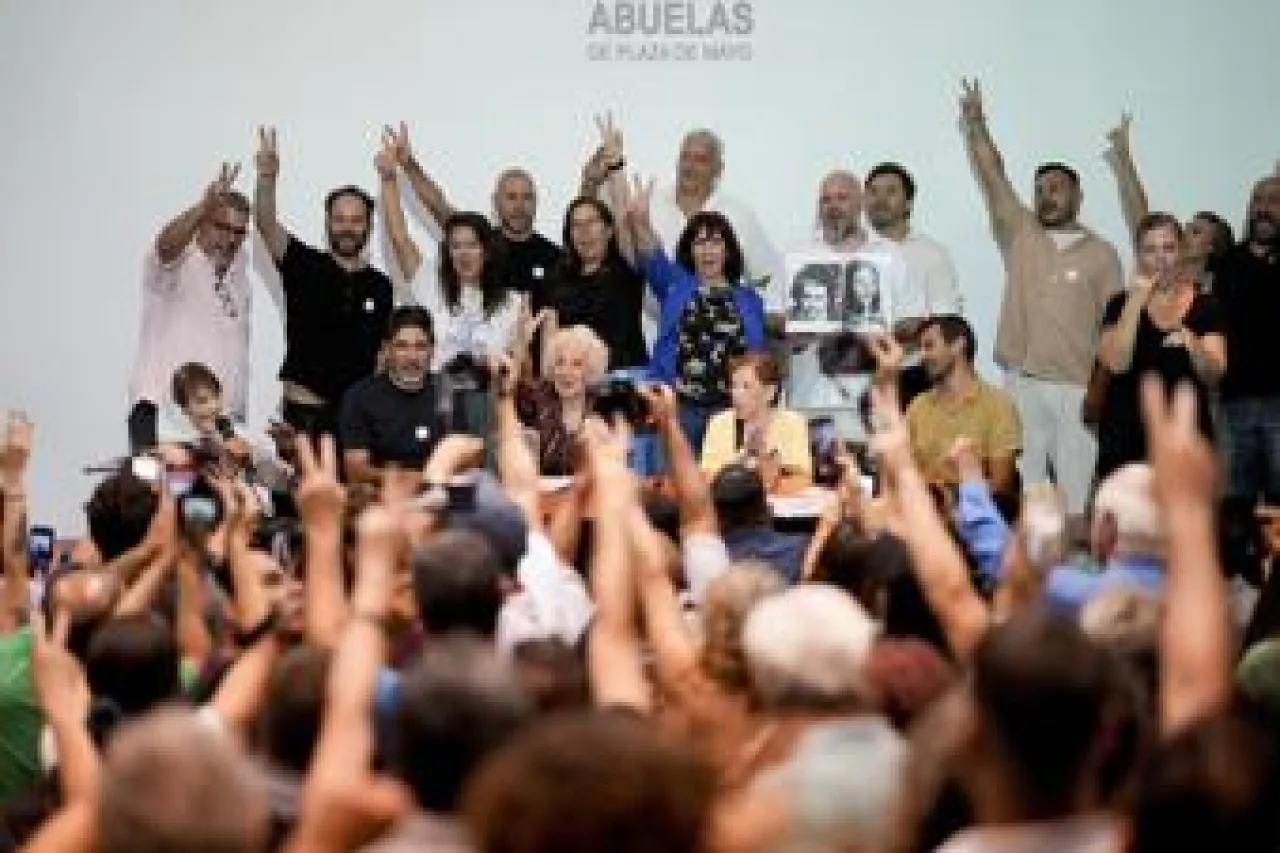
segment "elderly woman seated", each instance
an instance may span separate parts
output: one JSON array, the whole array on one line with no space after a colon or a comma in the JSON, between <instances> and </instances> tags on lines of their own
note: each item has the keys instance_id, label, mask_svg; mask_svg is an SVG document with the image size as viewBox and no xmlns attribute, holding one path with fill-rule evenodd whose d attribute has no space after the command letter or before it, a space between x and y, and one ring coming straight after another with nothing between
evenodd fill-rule
<instances>
[{"instance_id":1,"label":"elderly woman seated","mask_svg":"<svg viewBox=\"0 0 1280 853\"><path fill-rule=\"evenodd\" d=\"M607 347L589 327L579 325L555 330L549 337L542 350L542 380L523 380L517 390L517 410L523 425L537 435L540 473L545 476L570 475L576 468L576 439L590 411L589 389L605 377L609 358Z\"/></svg>"},{"instance_id":2,"label":"elderly woman seated","mask_svg":"<svg viewBox=\"0 0 1280 853\"><path fill-rule=\"evenodd\" d=\"M774 360L766 353L748 353L732 360L729 365L732 408L719 413L709 421L701 459L702 468L708 476L713 476L728 463L739 462L758 468L769 493L801 490L812 482L812 463L807 422L800 414L775 405L780 387L780 373Z\"/></svg>"}]
</instances>

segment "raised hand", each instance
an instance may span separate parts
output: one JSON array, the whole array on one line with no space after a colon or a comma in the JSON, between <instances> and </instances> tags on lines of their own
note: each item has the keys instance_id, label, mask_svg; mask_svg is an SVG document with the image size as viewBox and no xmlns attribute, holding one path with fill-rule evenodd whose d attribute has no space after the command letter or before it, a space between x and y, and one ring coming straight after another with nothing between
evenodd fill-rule
<instances>
[{"instance_id":1,"label":"raised hand","mask_svg":"<svg viewBox=\"0 0 1280 853\"><path fill-rule=\"evenodd\" d=\"M892 334L881 331L872 331L863 335L863 339L876 363L876 381L881 382L896 382L906 358L905 349Z\"/></svg>"},{"instance_id":2,"label":"raised hand","mask_svg":"<svg viewBox=\"0 0 1280 853\"><path fill-rule=\"evenodd\" d=\"M452 433L443 437L434 449L423 470L422 479L429 482L438 483L445 482L458 473L483 464L484 450L484 441L480 437L458 433Z\"/></svg>"},{"instance_id":3,"label":"raised hand","mask_svg":"<svg viewBox=\"0 0 1280 853\"><path fill-rule=\"evenodd\" d=\"M887 470L899 470L914 465L909 434L898 399L896 386L891 385L873 384L870 389L872 407L870 448Z\"/></svg>"},{"instance_id":4,"label":"raised hand","mask_svg":"<svg viewBox=\"0 0 1280 853\"><path fill-rule=\"evenodd\" d=\"M339 479L336 444L333 436L326 434L320 437L318 451L309 436L300 434L296 441L300 480L295 493L295 499L300 517L306 527L331 525L340 528L346 500L345 491Z\"/></svg>"},{"instance_id":5,"label":"raised hand","mask_svg":"<svg viewBox=\"0 0 1280 853\"><path fill-rule=\"evenodd\" d=\"M212 208L228 195L233 189L240 170L240 164L236 162L223 162L220 167L218 176L208 185L204 198L204 203L207 208Z\"/></svg>"},{"instance_id":6,"label":"raised hand","mask_svg":"<svg viewBox=\"0 0 1280 853\"><path fill-rule=\"evenodd\" d=\"M388 125L384 125L382 139L383 151L389 151L393 157L395 163L402 167L407 166L412 158L412 151L406 122L399 122L398 129Z\"/></svg>"},{"instance_id":7,"label":"raised hand","mask_svg":"<svg viewBox=\"0 0 1280 853\"><path fill-rule=\"evenodd\" d=\"M641 396L646 402L651 421L656 425L660 427L665 424L676 424L678 417L678 402L671 386L659 383L650 384L641 384L637 389Z\"/></svg>"},{"instance_id":8,"label":"raised hand","mask_svg":"<svg viewBox=\"0 0 1280 853\"><path fill-rule=\"evenodd\" d=\"M1170 399L1161 380L1153 376L1145 376L1141 388L1141 404L1148 445L1148 460L1153 468L1153 489L1164 505L1193 506L1206 505L1213 501L1219 469L1212 448L1199 430L1196 393L1189 383L1180 383Z\"/></svg>"},{"instance_id":9,"label":"raised hand","mask_svg":"<svg viewBox=\"0 0 1280 853\"><path fill-rule=\"evenodd\" d=\"M20 489L32 451L34 427L29 418L21 411L11 410L8 415L2 445L0 445L0 489Z\"/></svg>"},{"instance_id":10,"label":"raised hand","mask_svg":"<svg viewBox=\"0 0 1280 853\"><path fill-rule=\"evenodd\" d=\"M38 704L47 718L64 720L74 726L83 726L87 720L91 701L91 694L81 666L67 648L67 641L70 625L70 615L64 608L55 613L53 626L47 626L43 612L39 608L32 610L32 677L33 689Z\"/></svg>"},{"instance_id":11,"label":"raised hand","mask_svg":"<svg viewBox=\"0 0 1280 853\"><path fill-rule=\"evenodd\" d=\"M962 78L962 94L960 100L961 118L967 122L978 122L984 120L983 102L979 79Z\"/></svg>"},{"instance_id":12,"label":"raised hand","mask_svg":"<svg viewBox=\"0 0 1280 853\"><path fill-rule=\"evenodd\" d=\"M389 138L385 129L381 146L374 160L375 168L381 180L386 181L396 181L398 173L398 157L393 136Z\"/></svg>"},{"instance_id":13,"label":"raised hand","mask_svg":"<svg viewBox=\"0 0 1280 853\"><path fill-rule=\"evenodd\" d=\"M623 138L621 130L615 123L611 112L607 112L603 117L599 115L595 116L595 123L600 135L601 141L600 152L605 166L609 167L621 163L625 156Z\"/></svg>"},{"instance_id":14,"label":"raised hand","mask_svg":"<svg viewBox=\"0 0 1280 853\"><path fill-rule=\"evenodd\" d=\"M652 232L652 225L650 215L651 201L655 185L655 180L651 178L646 184L638 174L633 176L630 191L626 196L625 209L627 216L635 228L648 232Z\"/></svg>"},{"instance_id":15,"label":"raised hand","mask_svg":"<svg viewBox=\"0 0 1280 853\"><path fill-rule=\"evenodd\" d=\"M279 172L279 159L277 137L277 133L274 127L266 126L259 126L258 131L259 146L255 156L255 166L259 175L263 177L276 177Z\"/></svg>"},{"instance_id":16,"label":"raised hand","mask_svg":"<svg viewBox=\"0 0 1280 853\"><path fill-rule=\"evenodd\" d=\"M1107 133L1109 147L1106 153L1111 156L1124 156L1128 154L1130 146L1130 128L1132 121L1132 113L1124 110L1119 124Z\"/></svg>"},{"instance_id":17,"label":"raised hand","mask_svg":"<svg viewBox=\"0 0 1280 853\"><path fill-rule=\"evenodd\" d=\"M955 468L962 482L980 481L984 479L984 473L982 461L977 451L976 443L967 436L958 436L949 449L946 458Z\"/></svg>"}]
</instances>

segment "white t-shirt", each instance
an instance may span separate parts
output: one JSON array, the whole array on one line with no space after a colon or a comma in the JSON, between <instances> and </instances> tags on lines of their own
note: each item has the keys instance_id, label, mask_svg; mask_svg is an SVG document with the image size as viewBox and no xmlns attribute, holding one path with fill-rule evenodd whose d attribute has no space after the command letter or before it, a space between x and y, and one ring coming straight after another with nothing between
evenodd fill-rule
<instances>
[{"instance_id":1,"label":"white t-shirt","mask_svg":"<svg viewBox=\"0 0 1280 853\"><path fill-rule=\"evenodd\" d=\"M452 309L445 303L442 290L433 271L424 263L420 267L411 286L412 290L432 316L435 344L433 358L433 370L438 370L460 352L470 352L474 354L494 353L507 349L513 339L523 297L511 290L505 303L486 318L484 311L482 293L478 288L467 286L461 287L460 304L457 309Z\"/></svg>"},{"instance_id":2,"label":"white t-shirt","mask_svg":"<svg viewBox=\"0 0 1280 853\"><path fill-rule=\"evenodd\" d=\"M594 612L591 598L580 575L562 561L552 544L541 530L531 529L528 535L526 552L518 564L516 574L521 590L505 601L499 613L496 635L496 646L501 650L509 652L523 641L558 638L570 646L575 645L586 629Z\"/></svg>"},{"instance_id":3,"label":"white t-shirt","mask_svg":"<svg viewBox=\"0 0 1280 853\"><path fill-rule=\"evenodd\" d=\"M138 350L129 387L130 405L144 399L159 403L168 397L175 369L188 362L204 363L219 378L229 417L242 423L247 417L251 291L246 272L246 252L238 252L220 284L212 262L193 240L173 263L162 265L154 247L146 258L143 280L143 308Z\"/></svg>"},{"instance_id":4,"label":"white t-shirt","mask_svg":"<svg viewBox=\"0 0 1280 853\"><path fill-rule=\"evenodd\" d=\"M906 272L902 282L901 290L894 295L895 318L923 318L931 315L963 313L963 300L959 289L957 273L949 254L944 246L928 236L912 231L901 241L896 243L904 259Z\"/></svg>"},{"instance_id":5,"label":"white t-shirt","mask_svg":"<svg viewBox=\"0 0 1280 853\"><path fill-rule=\"evenodd\" d=\"M787 402L790 407L811 416L824 415L834 419L839 436L843 439L857 438L864 432L857 411L858 400L868 385L869 377L862 375L826 375L821 369L819 359L819 343L810 339L799 339L792 349L787 370ZM798 246L791 251L799 255L827 253L847 261L866 260L880 272L880 293L887 303L882 309L890 320L905 316L898 308L899 295L906 289L906 264L898 245L869 231L867 241L856 250L842 251L817 242Z\"/></svg>"}]
</instances>

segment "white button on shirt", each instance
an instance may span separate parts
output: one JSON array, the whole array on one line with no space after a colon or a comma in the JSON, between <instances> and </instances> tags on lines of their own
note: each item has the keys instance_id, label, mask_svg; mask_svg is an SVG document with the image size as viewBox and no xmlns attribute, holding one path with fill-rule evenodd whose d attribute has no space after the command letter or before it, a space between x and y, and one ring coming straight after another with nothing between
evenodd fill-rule
<instances>
[{"instance_id":1,"label":"white button on shirt","mask_svg":"<svg viewBox=\"0 0 1280 853\"><path fill-rule=\"evenodd\" d=\"M243 421L247 414L251 290L246 271L246 252L238 252L220 284L213 263L193 240L174 263L162 264L153 248L146 259L143 280L143 308L138 349L129 389L130 405L144 399L159 403L167 398L175 369L188 362L203 363L219 378L227 411L234 420Z\"/></svg>"}]
</instances>

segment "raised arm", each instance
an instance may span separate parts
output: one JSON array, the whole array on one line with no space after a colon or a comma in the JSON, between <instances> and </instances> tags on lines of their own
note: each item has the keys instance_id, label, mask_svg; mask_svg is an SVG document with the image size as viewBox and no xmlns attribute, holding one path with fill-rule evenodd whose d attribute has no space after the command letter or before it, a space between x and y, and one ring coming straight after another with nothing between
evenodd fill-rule
<instances>
[{"instance_id":1,"label":"raised arm","mask_svg":"<svg viewBox=\"0 0 1280 853\"><path fill-rule=\"evenodd\" d=\"M12 410L9 415L3 445L0 449L0 495L4 501L0 516L3 520L3 526L0 530L0 558L4 571L3 605L8 613L21 613L29 604L29 573L27 531L26 473L33 441L33 426L24 414Z\"/></svg>"},{"instance_id":2,"label":"raised arm","mask_svg":"<svg viewBox=\"0 0 1280 853\"><path fill-rule=\"evenodd\" d=\"M1130 139L1131 113L1123 112L1120 124L1107 133L1109 146L1104 155L1116 178L1122 211L1130 238L1136 234L1138 225L1149 212L1148 198L1131 152Z\"/></svg>"},{"instance_id":3,"label":"raised arm","mask_svg":"<svg viewBox=\"0 0 1280 853\"><path fill-rule=\"evenodd\" d=\"M334 439L327 434L320 437L318 453L307 436L298 435L297 448L301 478L295 497L305 536L305 562L306 632L308 641L320 647L331 647L337 642L347 615L342 576L342 534L345 492L338 478L337 454Z\"/></svg>"},{"instance_id":4,"label":"raised arm","mask_svg":"<svg viewBox=\"0 0 1280 853\"><path fill-rule=\"evenodd\" d=\"M652 698L644 672L636 614L635 586L631 566L635 557L628 530L628 520L636 500L635 477L627 470L625 460L629 435L626 429L611 431L597 420L587 422L585 431L593 481L592 493L596 511L590 577L591 591L596 609L588 645L588 671L596 704L605 707L628 707L647 714L652 708Z\"/></svg>"},{"instance_id":5,"label":"raised arm","mask_svg":"<svg viewBox=\"0 0 1280 853\"><path fill-rule=\"evenodd\" d=\"M1196 396L1189 384L1177 387L1171 402L1161 381L1149 376L1142 383L1141 400L1156 496L1164 513L1168 561L1160 644L1160 726L1165 738L1213 713L1230 701L1232 634L1227 590L1217 552L1214 513L1217 466L1213 450L1198 430Z\"/></svg>"},{"instance_id":6,"label":"raised arm","mask_svg":"<svg viewBox=\"0 0 1280 853\"><path fill-rule=\"evenodd\" d=\"M962 81L962 95L960 100L961 120L966 146L991 218L993 230L998 240L1003 243L1011 236L1014 224L1024 209L1007 175L1004 162L987 125L979 80Z\"/></svg>"},{"instance_id":7,"label":"raised arm","mask_svg":"<svg viewBox=\"0 0 1280 853\"><path fill-rule=\"evenodd\" d=\"M1132 364L1136 336L1142 313L1152 293L1154 285L1150 279L1138 277L1129 290L1119 317L1117 321L1103 327L1099 340L1098 361L1115 375L1128 372Z\"/></svg>"},{"instance_id":8,"label":"raised arm","mask_svg":"<svg viewBox=\"0 0 1280 853\"><path fill-rule=\"evenodd\" d=\"M668 386L651 386L641 391L646 400L651 418L664 443L671 481L676 493L680 513L681 533L685 535L704 533L718 535L718 523L709 487L692 449L679 424L677 405L674 392Z\"/></svg>"},{"instance_id":9,"label":"raised arm","mask_svg":"<svg viewBox=\"0 0 1280 853\"><path fill-rule=\"evenodd\" d=\"M416 196L427 212L435 221L438 226L442 227L448 218L455 213L456 209L447 198L445 192L435 180L429 176L412 151L409 141L407 126L402 122L396 137L397 158L409 181Z\"/></svg>"},{"instance_id":10,"label":"raised arm","mask_svg":"<svg viewBox=\"0 0 1280 853\"><path fill-rule=\"evenodd\" d=\"M537 463L524 440L522 427L515 407L515 387L518 380L513 360L504 356L497 360L497 392L495 404L498 468L503 488L507 494L522 510L530 529L543 528L540 506L540 485Z\"/></svg>"},{"instance_id":11,"label":"raised arm","mask_svg":"<svg viewBox=\"0 0 1280 853\"><path fill-rule=\"evenodd\" d=\"M179 258L193 239L202 221L215 212L222 200L232 189L240 170L239 163L224 162L221 166L218 177L208 186L200 200L167 223L158 234L156 241L157 257L162 264L170 264Z\"/></svg>"},{"instance_id":12,"label":"raised arm","mask_svg":"<svg viewBox=\"0 0 1280 853\"><path fill-rule=\"evenodd\" d=\"M633 179L625 204L625 225L630 228L635 252L638 258L646 259L662 247L660 238L657 234L652 223L650 211L655 182L652 178L645 184L637 174Z\"/></svg>"},{"instance_id":13,"label":"raised arm","mask_svg":"<svg viewBox=\"0 0 1280 853\"><path fill-rule=\"evenodd\" d=\"M634 268L637 263L636 241L631 229L622 224L629 200L630 193L625 170L626 163L624 141L621 129L614 121L612 114L608 113L605 117L596 116L596 124L601 136L601 145L587 169L598 159L598 168L600 185L593 194L602 190L601 198L614 214L619 249L625 260Z\"/></svg>"},{"instance_id":14,"label":"raised arm","mask_svg":"<svg viewBox=\"0 0 1280 853\"><path fill-rule=\"evenodd\" d=\"M401 123L399 133L388 127L384 128L381 149L375 158L375 167L380 179L380 192L384 226L399 269L406 284L413 280L421 266L422 256L418 246L410 234L404 213L400 192L398 173L399 165L409 160L407 128Z\"/></svg>"},{"instance_id":15,"label":"raised arm","mask_svg":"<svg viewBox=\"0 0 1280 853\"><path fill-rule=\"evenodd\" d=\"M257 174L254 198L254 222L266 246L277 265L283 259L289 240L288 233L279 220L276 207L276 189L279 170L279 160L276 130L272 127L260 127L258 131L259 145L255 158Z\"/></svg>"}]
</instances>

